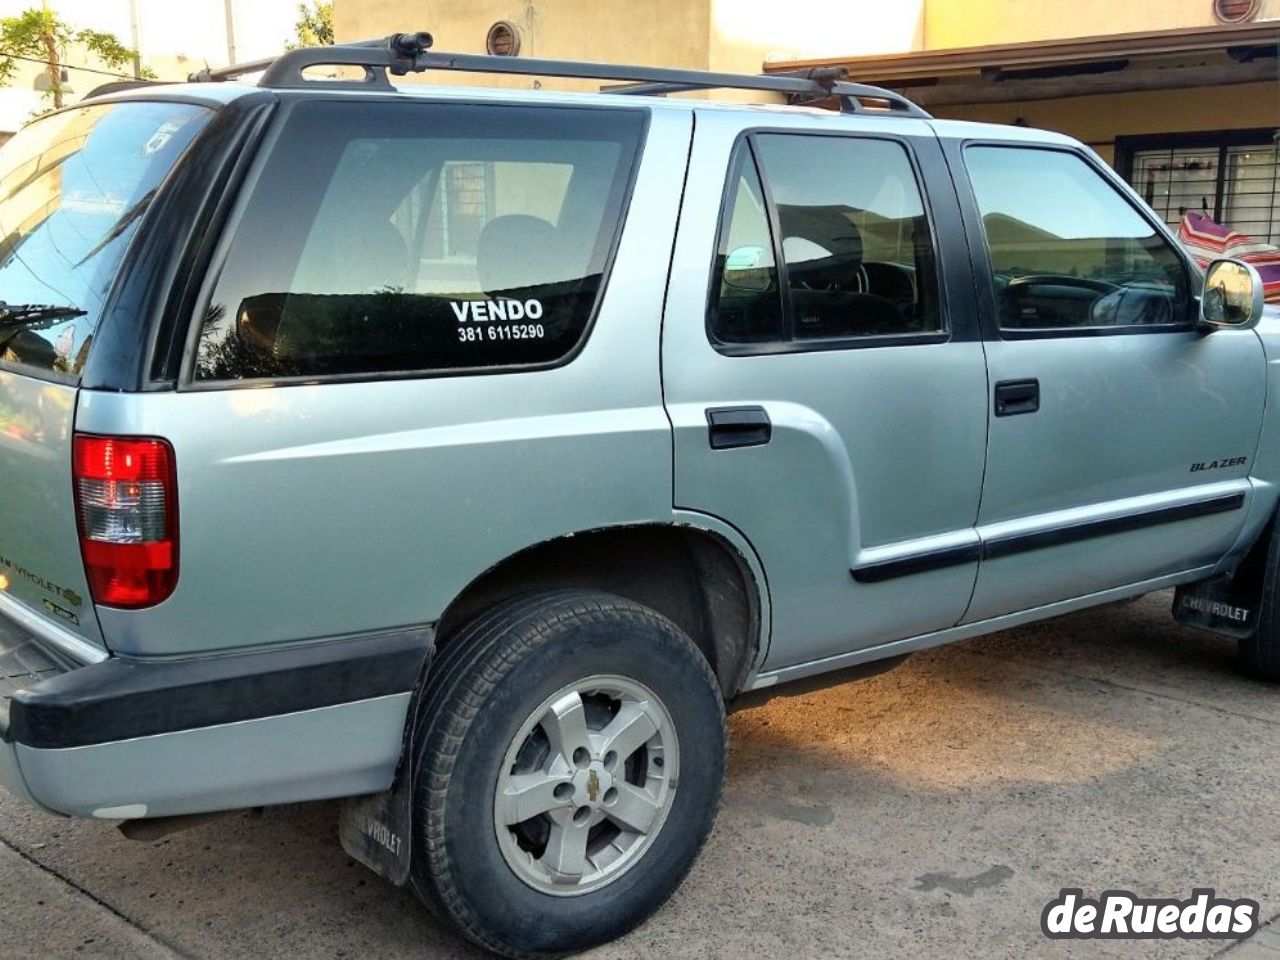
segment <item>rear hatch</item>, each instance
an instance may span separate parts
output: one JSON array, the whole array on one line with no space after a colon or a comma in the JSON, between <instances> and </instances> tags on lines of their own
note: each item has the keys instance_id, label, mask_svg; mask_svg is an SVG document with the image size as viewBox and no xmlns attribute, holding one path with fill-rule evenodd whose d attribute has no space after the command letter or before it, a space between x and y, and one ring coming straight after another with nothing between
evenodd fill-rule
<instances>
[{"instance_id":1,"label":"rear hatch","mask_svg":"<svg viewBox=\"0 0 1280 960\"><path fill-rule=\"evenodd\" d=\"M184 103L133 101L97 104L62 111L31 123L0 149L0 592L98 646L102 641L82 561L72 483L73 429L80 378L104 309L132 241L157 190L212 113L206 108Z\"/></svg>"}]
</instances>

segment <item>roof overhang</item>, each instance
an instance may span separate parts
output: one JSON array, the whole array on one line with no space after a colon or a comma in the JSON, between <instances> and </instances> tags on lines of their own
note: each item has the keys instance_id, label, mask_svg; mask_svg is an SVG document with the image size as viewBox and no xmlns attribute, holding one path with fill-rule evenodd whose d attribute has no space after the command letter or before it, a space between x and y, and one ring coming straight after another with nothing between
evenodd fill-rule
<instances>
[{"instance_id":1,"label":"roof overhang","mask_svg":"<svg viewBox=\"0 0 1280 960\"><path fill-rule=\"evenodd\" d=\"M892 54L767 62L765 72L795 72L814 68L845 67L852 79L906 92L924 107L1046 99L1075 96L1280 80L1280 19L1245 24L1142 32Z\"/></svg>"}]
</instances>

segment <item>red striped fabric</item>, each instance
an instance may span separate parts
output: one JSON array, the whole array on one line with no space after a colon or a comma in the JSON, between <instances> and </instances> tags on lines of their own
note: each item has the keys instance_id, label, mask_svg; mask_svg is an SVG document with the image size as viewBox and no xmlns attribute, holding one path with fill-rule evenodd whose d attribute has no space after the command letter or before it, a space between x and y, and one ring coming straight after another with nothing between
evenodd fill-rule
<instances>
[{"instance_id":1,"label":"red striped fabric","mask_svg":"<svg viewBox=\"0 0 1280 960\"><path fill-rule=\"evenodd\" d=\"M1257 269L1263 281L1265 298L1268 302L1280 303L1280 248L1260 241L1222 225L1201 214L1192 212L1185 215L1180 224L1178 234L1180 241L1201 267L1206 267L1211 260L1229 257L1249 263Z\"/></svg>"}]
</instances>

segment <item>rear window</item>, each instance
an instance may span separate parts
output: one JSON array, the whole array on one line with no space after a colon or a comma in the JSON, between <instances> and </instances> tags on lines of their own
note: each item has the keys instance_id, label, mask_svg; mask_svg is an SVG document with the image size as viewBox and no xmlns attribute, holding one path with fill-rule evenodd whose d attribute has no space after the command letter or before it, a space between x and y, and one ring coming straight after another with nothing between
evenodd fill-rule
<instances>
[{"instance_id":1,"label":"rear window","mask_svg":"<svg viewBox=\"0 0 1280 960\"><path fill-rule=\"evenodd\" d=\"M95 333L104 302L126 248L161 181L211 114L207 109L187 104L133 102L96 105L61 112L28 125L0 149L0 363L74 382L79 377Z\"/></svg>"},{"instance_id":2,"label":"rear window","mask_svg":"<svg viewBox=\"0 0 1280 960\"><path fill-rule=\"evenodd\" d=\"M201 323L194 372L196 381L305 378L540 366L558 362L573 352L587 331L618 230L645 120L642 111L439 104L309 102L296 105L249 198Z\"/></svg>"}]
</instances>

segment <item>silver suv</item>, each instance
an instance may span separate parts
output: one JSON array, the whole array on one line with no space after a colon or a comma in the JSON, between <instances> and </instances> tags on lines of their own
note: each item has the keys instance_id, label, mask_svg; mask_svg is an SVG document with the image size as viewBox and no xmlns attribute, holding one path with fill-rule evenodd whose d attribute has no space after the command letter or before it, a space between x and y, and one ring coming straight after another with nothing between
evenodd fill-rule
<instances>
[{"instance_id":1,"label":"silver suv","mask_svg":"<svg viewBox=\"0 0 1280 960\"><path fill-rule=\"evenodd\" d=\"M415 892L480 945L511 956L542 957L581 949L627 932L659 906L685 875L710 830L725 776L725 706L787 690L784 684L1169 586L1180 618L1234 636L1254 674L1280 679L1276 537L1280 317L1263 315L1261 282L1249 266L1222 260L1204 278L1152 212L1085 146L1051 132L936 121L899 95L822 74L761 77L433 53L424 34L295 53L173 85L124 85L33 123L0 150L0 734L0 783L55 814L131 821L342 796L341 840L360 861ZM387 77L430 68L604 79L602 94L391 86ZM664 93L724 86L792 95L791 107L662 98ZM310 70L334 63L364 71L364 79L312 80Z\"/></svg>"}]
</instances>

